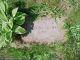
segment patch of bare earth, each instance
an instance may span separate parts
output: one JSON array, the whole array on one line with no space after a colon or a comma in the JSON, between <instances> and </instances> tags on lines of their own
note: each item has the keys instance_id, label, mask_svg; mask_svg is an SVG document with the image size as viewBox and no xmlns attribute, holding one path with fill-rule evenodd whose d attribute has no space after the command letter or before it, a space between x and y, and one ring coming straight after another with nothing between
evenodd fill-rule
<instances>
[{"instance_id":1,"label":"patch of bare earth","mask_svg":"<svg viewBox=\"0 0 80 60\"><path fill-rule=\"evenodd\" d=\"M44 16L46 17L41 17L36 19L33 23L34 24L33 29L34 30L30 30L32 31L26 36L22 37L22 40L25 42L35 42L46 43L59 41L62 42L65 40L65 29L63 28L64 24L65 17L57 18L56 19L49 16Z\"/></svg>"}]
</instances>

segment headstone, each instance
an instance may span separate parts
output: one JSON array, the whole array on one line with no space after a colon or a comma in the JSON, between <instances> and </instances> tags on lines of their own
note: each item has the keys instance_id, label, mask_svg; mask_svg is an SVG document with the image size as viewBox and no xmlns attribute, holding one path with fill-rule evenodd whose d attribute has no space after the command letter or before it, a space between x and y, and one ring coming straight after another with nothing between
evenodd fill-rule
<instances>
[{"instance_id":1,"label":"headstone","mask_svg":"<svg viewBox=\"0 0 80 60\"><path fill-rule=\"evenodd\" d=\"M22 38L24 40L22 41L29 42L43 42L41 43L48 42L46 43L50 42L61 41L63 41L65 36L65 32L63 27L64 23L63 20L62 20L58 18L54 19L56 18L52 18L48 16L46 16L44 17L38 18L33 22L34 26L33 25L33 30L31 30L31 32L26 36Z\"/></svg>"}]
</instances>

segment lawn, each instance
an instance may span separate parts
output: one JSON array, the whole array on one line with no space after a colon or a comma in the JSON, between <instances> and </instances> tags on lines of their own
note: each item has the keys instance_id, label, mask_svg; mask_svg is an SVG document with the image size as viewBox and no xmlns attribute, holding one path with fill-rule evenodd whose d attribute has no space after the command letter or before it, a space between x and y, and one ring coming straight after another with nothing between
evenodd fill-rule
<instances>
[{"instance_id":1,"label":"lawn","mask_svg":"<svg viewBox=\"0 0 80 60\"><path fill-rule=\"evenodd\" d=\"M1 8L3 9L0 9L0 23L1 21L0 26L0 60L80 60L80 11L79 0L50 0L51 1L47 0L36 0L38 1L34 0L7 0L7 3L5 1L4 4L9 7L8 8L8 9L5 8L3 4L3 3L0 3ZM19 44L15 49L15 47L11 47L10 45L15 39L16 41L18 36L19 37L18 40L20 43L19 39L21 38L19 36L23 35L25 32L25 28L24 30L23 25L25 18L23 17L27 16L31 16L33 20L37 16L41 17L42 16L46 16L48 14L56 18L56 17L67 16L67 18L65 20L64 28L67 30L65 36L66 34L66 41L64 42L48 43L46 44L45 42L44 44L40 43L34 43L36 42L28 43L24 43L24 42ZM61 8L60 3L64 1L67 1L72 9L68 15L67 13L69 12L63 8ZM7 24L2 24L5 22L7 22ZM0 0L0 2L3 1L4 0ZM24 46L22 47L17 47L19 46ZM16 8L17 7L19 8ZM8 5L7 4L8 3Z\"/></svg>"}]
</instances>

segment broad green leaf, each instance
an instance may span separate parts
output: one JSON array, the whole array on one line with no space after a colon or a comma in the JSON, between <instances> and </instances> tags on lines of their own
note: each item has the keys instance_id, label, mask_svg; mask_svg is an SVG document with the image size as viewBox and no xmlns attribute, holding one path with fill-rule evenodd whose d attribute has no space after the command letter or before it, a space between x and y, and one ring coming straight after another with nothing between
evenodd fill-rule
<instances>
[{"instance_id":1,"label":"broad green leaf","mask_svg":"<svg viewBox=\"0 0 80 60\"><path fill-rule=\"evenodd\" d=\"M7 20L7 18L5 14L5 6L3 2L1 0L0 5L0 19L8 21Z\"/></svg>"},{"instance_id":2,"label":"broad green leaf","mask_svg":"<svg viewBox=\"0 0 80 60\"><path fill-rule=\"evenodd\" d=\"M24 17L25 14L19 12L19 14L17 13L18 9L18 8L13 9L12 11L13 12L9 14L8 11L8 5L6 1L3 1L3 2L0 0L0 48L5 46L12 41L12 33L15 32L18 34L22 34L26 32L27 31L23 28L17 25L22 25L23 24L25 20L25 15ZM9 15L12 14L12 16Z\"/></svg>"},{"instance_id":3,"label":"broad green leaf","mask_svg":"<svg viewBox=\"0 0 80 60\"><path fill-rule=\"evenodd\" d=\"M15 32L17 34L22 34L26 33L26 30L23 28L19 26L15 29L14 33Z\"/></svg>"},{"instance_id":4,"label":"broad green leaf","mask_svg":"<svg viewBox=\"0 0 80 60\"><path fill-rule=\"evenodd\" d=\"M6 28L7 24L7 22L3 21L2 21L2 29Z\"/></svg>"},{"instance_id":5,"label":"broad green leaf","mask_svg":"<svg viewBox=\"0 0 80 60\"><path fill-rule=\"evenodd\" d=\"M11 18L10 20L9 18L8 24L11 30L13 26L13 18Z\"/></svg>"},{"instance_id":6,"label":"broad green leaf","mask_svg":"<svg viewBox=\"0 0 80 60\"><path fill-rule=\"evenodd\" d=\"M9 31L10 29L7 24L7 22L3 21L2 22L2 31L5 32Z\"/></svg>"},{"instance_id":7,"label":"broad green leaf","mask_svg":"<svg viewBox=\"0 0 80 60\"><path fill-rule=\"evenodd\" d=\"M6 36L5 34L6 38L6 41L9 42L12 40L12 31L10 31L6 32Z\"/></svg>"},{"instance_id":8,"label":"broad green leaf","mask_svg":"<svg viewBox=\"0 0 80 60\"><path fill-rule=\"evenodd\" d=\"M0 18L0 31L2 27L2 20Z\"/></svg>"},{"instance_id":9,"label":"broad green leaf","mask_svg":"<svg viewBox=\"0 0 80 60\"><path fill-rule=\"evenodd\" d=\"M12 31L9 31L1 33L0 38L0 48L5 46L12 41Z\"/></svg>"},{"instance_id":10,"label":"broad green leaf","mask_svg":"<svg viewBox=\"0 0 80 60\"><path fill-rule=\"evenodd\" d=\"M4 32L2 35L1 33L0 40L0 48L6 46L6 41L4 40L6 40Z\"/></svg>"},{"instance_id":11,"label":"broad green leaf","mask_svg":"<svg viewBox=\"0 0 80 60\"><path fill-rule=\"evenodd\" d=\"M9 7L7 2L5 1L4 0L5 10L6 10L5 12L8 13L6 11L7 11L8 11L8 7Z\"/></svg>"},{"instance_id":12,"label":"broad green leaf","mask_svg":"<svg viewBox=\"0 0 80 60\"><path fill-rule=\"evenodd\" d=\"M12 15L14 18L18 10L18 8L16 8L12 10Z\"/></svg>"},{"instance_id":13,"label":"broad green leaf","mask_svg":"<svg viewBox=\"0 0 80 60\"><path fill-rule=\"evenodd\" d=\"M6 21L8 21L7 17L2 9L0 9L0 19Z\"/></svg>"},{"instance_id":14,"label":"broad green leaf","mask_svg":"<svg viewBox=\"0 0 80 60\"><path fill-rule=\"evenodd\" d=\"M0 4L0 11L2 9L5 13L5 7L4 2L1 1Z\"/></svg>"},{"instance_id":15,"label":"broad green leaf","mask_svg":"<svg viewBox=\"0 0 80 60\"><path fill-rule=\"evenodd\" d=\"M17 14L17 16L15 18L15 23L19 25L22 25L25 21L25 14L21 13L23 14Z\"/></svg>"},{"instance_id":16,"label":"broad green leaf","mask_svg":"<svg viewBox=\"0 0 80 60\"><path fill-rule=\"evenodd\" d=\"M0 18L0 24L2 24L2 20Z\"/></svg>"},{"instance_id":17,"label":"broad green leaf","mask_svg":"<svg viewBox=\"0 0 80 60\"><path fill-rule=\"evenodd\" d=\"M3 47L5 47L7 45L5 41L6 40L2 41L3 39L4 38L1 39L0 37L0 48Z\"/></svg>"}]
</instances>

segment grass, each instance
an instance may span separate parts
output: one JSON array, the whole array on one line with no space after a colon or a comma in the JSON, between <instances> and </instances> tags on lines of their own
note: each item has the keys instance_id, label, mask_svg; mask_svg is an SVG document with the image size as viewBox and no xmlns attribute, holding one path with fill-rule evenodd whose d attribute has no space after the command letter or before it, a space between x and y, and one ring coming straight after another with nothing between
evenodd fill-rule
<instances>
[{"instance_id":1,"label":"grass","mask_svg":"<svg viewBox=\"0 0 80 60\"><path fill-rule=\"evenodd\" d=\"M67 31L68 29L66 36L67 34L67 41L63 43L58 43L60 42L57 43L53 43L55 44L51 43L53 44L37 44L33 43L28 45L25 46L27 47L22 48L18 48L6 47L1 49L0 52L0 59L3 58L1 59L8 60L6 59L11 60L80 60L80 9L78 6L78 9L72 11L69 16L68 19L67 18L65 22L66 26ZM70 3L73 7L74 3L76 5L75 1L77 0L69 0ZM39 0L42 1L38 3L47 2L49 2L49 4L53 2L50 1L52 0L48 1L50 0L41 0L43 1ZM59 2L57 2L61 0L53 0L56 2L54 3L53 4L57 6ZM27 1L31 1L30 4L31 7L33 3L34 4L35 3L30 0ZM50 4L49 6L51 6ZM36 9L35 10L36 12Z\"/></svg>"},{"instance_id":2,"label":"grass","mask_svg":"<svg viewBox=\"0 0 80 60\"><path fill-rule=\"evenodd\" d=\"M53 60L53 59L62 59L62 56L59 55L62 54L61 52L58 51L62 51L62 46L60 44L59 45L56 45L56 44L51 44L51 45L49 44L49 45L46 45L46 44L31 44L31 45L29 45L29 47L26 47L22 49L21 48L10 48L9 46L8 48L4 48L1 50L1 53L4 53L4 54L0 54L1 57L3 55L3 57L5 57L5 59L8 59L9 60L10 58L13 58L13 59L21 59L21 60L24 59L24 60ZM4 54L7 54L7 56L5 55ZM57 49L57 48L59 48ZM60 45L60 46L59 45ZM59 53L59 54L58 54Z\"/></svg>"},{"instance_id":3,"label":"grass","mask_svg":"<svg viewBox=\"0 0 80 60\"><path fill-rule=\"evenodd\" d=\"M79 55L80 57L79 51L80 53L79 49L80 51L79 46L77 48L76 44L69 41L68 42L61 44L62 43L48 44L30 44L29 46L22 48L13 48L9 47L1 49L0 52L0 56L1 58L0 59L3 58L6 60L6 59L11 60L16 60L14 59L19 60L19 59L22 60L79 60Z\"/></svg>"},{"instance_id":4,"label":"grass","mask_svg":"<svg viewBox=\"0 0 80 60\"><path fill-rule=\"evenodd\" d=\"M60 16L64 14L65 13L64 10L59 7L59 3L62 1L59 0L12 0L8 1L11 6L11 8L18 7L20 8L18 9L24 12L29 11L31 11L28 13L35 14L36 14L40 16L49 15L55 16L55 15L59 17ZM25 8L26 11L24 11Z\"/></svg>"}]
</instances>

